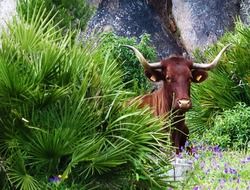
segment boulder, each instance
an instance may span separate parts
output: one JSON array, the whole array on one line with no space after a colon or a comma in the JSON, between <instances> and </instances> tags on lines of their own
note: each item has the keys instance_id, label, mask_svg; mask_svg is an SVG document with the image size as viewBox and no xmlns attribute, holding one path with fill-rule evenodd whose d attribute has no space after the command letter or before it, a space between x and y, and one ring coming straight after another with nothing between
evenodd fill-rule
<instances>
[{"instance_id":1,"label":"boulder","mask_svg":"<svg viewBox=\"0 0 250 190\"><path fill-rule=\"evenodd\" d=\"M87 2L95 7L98 7L101 2L101 0L87 0Z\"/></svg>"},{"instance_id":2,"label":"boulder","mask_svg":"<svg viewBox=\"0 0 250 190\"><path fill-rule=\"evenodd\" d=\"M250 0L242 0L240 8L240 17L242 21L245 25L250 25Z\"/></svg>"},{"instance_id":3,"label":"boulder","mask_svg":"<svg viewBox=\"0 0 250 190\"><path fill-rule=\"evenodd\" d=\"M92 18L89 23L87 31L89 34L95 30L113 30L117 35L129 37L135 37L139 38L143 34L147 33L151 35L152 44L155 46L158 53L159 58L166 57L173 53L177 54L181 54L183 50L177 43L174 37L170 31L166 28L164 23L153 7L145 0L103 0L99 5L95 15Z\"/></svg>"},{"instance_id":4,"label":"boulder","mask_svg":"<svg viewBox=\"0 0 250 190\"><path fill-rule=\"evenodd\" d=\"M6 28L6 23L10 20L12 19L13 15L17 14L16 13L16 2L17 4L16 0L0 0L0 33L1 35L1 31L5 28Z\"/></svg>"},{"instance_id":5,"label":"boulder","mask_svg":"<svg viewBox=\"0 0 250 190\"><path fill-rule=\"evenodd\" d=\"M201 48L202 49L215 42L227 31L233 29L234 25L234 21L235 17L239 14L240 4L240 0L209 0L211 1L203 0L172 0L172 13L176 24L179 31L181 40L186 50L190 53L197 48Z\"/></svg>"}]
</instances>

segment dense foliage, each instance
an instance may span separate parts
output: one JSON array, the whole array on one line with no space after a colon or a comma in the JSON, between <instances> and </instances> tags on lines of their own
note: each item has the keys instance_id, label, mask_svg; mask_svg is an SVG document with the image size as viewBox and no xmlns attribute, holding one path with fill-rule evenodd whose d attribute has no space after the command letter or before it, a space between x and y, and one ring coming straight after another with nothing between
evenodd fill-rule
<instances>
[{"instance_id":1,"label":"dense foliage","mask_svg":"<svg viewBox=\"0 0 250 190\"><path fill-rule=\"evenodd\" d=\"M123 82L125 83L125 87L132 90L136 92L147 91L151 86L148 79L146 78L142 67L138 60L134 54L135 53L126 47L122 46L123 45L131 45L135 47L143 54L145 58L151 61L155 59L156 57L156 51L150 45L150 36L146 34L142 35L139 44L135 38L120 37L112 33L107 33L102 35L105 36L104 45L104 51L110 50L112 57L116 60L124 75L123 76Z\"/></svg>"},{"instance_id":2,"label":"dense foliage","mask_svg":"<svg viewBox=\"0 0 250 190\"><path fill-rule=\"evenodd\" d=\"M224 111L221 115L216 116L215 121L214 127L212 129L206 130L206 131L203 136L204 141L212 145L218 145L222 148L246 149L247 149L250 141L250 107L245 106L240 104L232 108L234 109Z\"/></svg>"},{"instance_id":3,"label":"dense foliage","mask_svg":"<svg viewBox=\"0 0 250 190\"><path fill-rule=\"evenodd\" d=\"M18 1L19 5L18 8L20 16L27 17L27 19L33 19L31 18L37 10L41 7L45 10L46 14L44 14L42 19L45 19L48 15L51 19L53 17L54 20L60 28L68 29L70 28L74 29L78 28L82 30L84 30L86 26L88 21L92 15L94 11L94 8L90 6L88 2L85 0L30 0L20 0ZM32 7L32 9L27 9L27 6Z\"/></svg>"},{"instance_id":4,"label":"dense foliage","mask_svg":"<svg viewBox=\"0 0 250 190\"><path fill-rule=\"evenodd\" d=\"M158 118L153 118L148 110L138 110L134 105L127 106L126 102L131 93L125 91L121 72L111 53L103 50L102 38L98 39L100 46L94 41L89 41L82 45L73 40L70 32L63 35L54 25L53 21L46 11L34 8L39 12L34 12L31 17L22 16L9 25L9 31L4 33L1 37L2 48L0 50L0 148L0 171L1 189L18 189L29 190L52 189L163 189L169 185L167 176L161 174L165 172L162 166L168 166L168 156L164 153L168 146L168 136L162 130L163 122ZM27 9L27 14L31 10Z\"/></svg>"},{"instance_id":5,"label":"dense foliage","mask_svg":"<svg viewBox=\"0 0 250 190\"><path fill-rule=\"evenodd\" d=\"M196 132L201 133L208 129L213 130L214 120L215 116L222 113L224 110L231 109L239 103L241 102L246 104L246 106L250 106L250 66L249 62L250 58L249 50L250 38L250 29L248 26L244 26L240 21L238 21L234 32L228 33L214 46L210 48L201 56L198 52L196 56L199 61L204 62L207 60L213 60L213 59L225 44L231 43L232 47L228 50L221 60L218 67L212 71L210 71L208 80L199 85L194 85L192 89L192 93L194 105L194 109L188 113L189 125L192 133ZM244 130L242 129L242 134Z\"/></svg>"}]
</instances>

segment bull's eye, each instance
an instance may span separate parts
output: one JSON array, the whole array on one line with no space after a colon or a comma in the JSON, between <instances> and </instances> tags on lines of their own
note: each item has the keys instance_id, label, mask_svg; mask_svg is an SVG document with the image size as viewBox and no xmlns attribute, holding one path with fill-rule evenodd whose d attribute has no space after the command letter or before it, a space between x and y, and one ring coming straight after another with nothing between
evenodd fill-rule
<instances>
[{"instance_id":1,"label":"bull's eye","mask_svg":"<svg viewBox=\"0 0 250 190\"><path fill-rule=\"evenodd\" d=\"M171 81L172 81L170 77L167 76L166 79L167 82L171 83Z\"/></svg>"}]
</instances>

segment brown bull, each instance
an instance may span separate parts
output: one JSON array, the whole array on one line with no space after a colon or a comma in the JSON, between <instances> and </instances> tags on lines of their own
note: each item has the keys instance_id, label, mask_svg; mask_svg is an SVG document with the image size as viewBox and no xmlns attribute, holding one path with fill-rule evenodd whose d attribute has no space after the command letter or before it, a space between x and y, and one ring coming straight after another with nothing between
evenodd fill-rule
<instances>
[{"instance_id":1,"label":"brown bull","mask_svg":"<svg viewBox=\"0 0 250 190\"><path fill-rule=\"evenodd\" d=\"M190 97L190 88L191 82L199 83L203 81L207 78L207 71L215 67L219 61L223 53L230 45L225 46L211 63L202 64L200 63L194 63L190 60L181 56L172 56L159 62L155 63L148 63L141 53L134 47L126 45L126 47L130 48L134 51L136 56L144 67L145 75L152 81L163 81L162 87L152 93L139 97L140 101L140 107L148 105L153 109L154 115L158 116L162 116L166 115L171 111L173 114L174 122L173 126L174 130L171 130L171 139L173 144L176 148L176 151L178 154L183 146L184 148L189 132L184 120L186 110L187 111L192 107L192 103Z\"/></svg>"}]
</instances>

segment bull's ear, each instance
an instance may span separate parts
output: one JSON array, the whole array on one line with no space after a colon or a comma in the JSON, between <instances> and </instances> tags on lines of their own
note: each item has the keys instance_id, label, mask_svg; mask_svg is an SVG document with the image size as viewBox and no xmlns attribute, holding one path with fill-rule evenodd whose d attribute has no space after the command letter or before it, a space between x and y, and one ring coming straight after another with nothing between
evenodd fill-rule
<instances>
[{"instance_id":1,"label":"bull's ear","mask_svg":"<svg viewBox=\"0 0 250 190\"><path fill-rule=\"evenodd\" d=\"M156 71L158 70L154 71L150 71L152 72L145 71L145 76L146 74L147 78L153 82L157 82L164 79L163 75L161 71Z\"/></svg>"},{"instance_id":2,"label":"bull's ear","mask_svg":"<svg viewBox=\"0 0 250 190\"><path fill-rule=\"evenodd\" d=\"M192 82L198 83L202 82L207 79L208 75L206 71L199 69L194 69L196 70L192 70Z\"/></svg>"}]
</instances>

